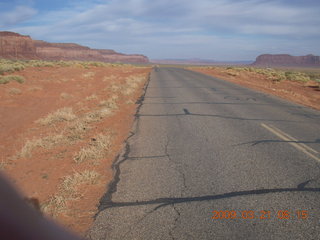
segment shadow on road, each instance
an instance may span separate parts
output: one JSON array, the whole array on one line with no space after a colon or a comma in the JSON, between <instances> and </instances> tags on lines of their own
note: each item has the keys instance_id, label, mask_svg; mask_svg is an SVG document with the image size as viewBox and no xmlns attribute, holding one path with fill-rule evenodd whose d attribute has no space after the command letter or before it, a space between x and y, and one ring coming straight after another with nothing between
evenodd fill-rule
<instances>
[{"instance_id":1,"label":"shadow on road","mask_svg":"<svg viewBox=\"0 0 320 240\"><path fill-rule=\"evenodd\" d=\"M227 119L235 120L254 121L262 121L279 122L296 122L298 121L284 120L267 119L251 118L244 118L227 116L219 115L204 114L190 113L189 111L188 115L185 111L185 113L177 114L137 114L134 116L139 117L169 117L188 116L207 117L211 117Z\"/></svg>"},{"instance_id":2,"label":"shadow on road","mask_svg":"<svg viewBox=\"0 0 320 240\"><path fill-rule=\"evenodd\" d=\"M283 188L265 189L261 189L238 191L221 194L213 195L209 195L194 197L169 198L159 198L152 200L144 201L122 202L106 202L101 204L99 210L102 211L109 208L123 207L138 206L159 204L154 210L164 207L168 205L186 203L194 202L211 201L232 198L242 196L247 196L269 194L278 193L301 192L311 192L320 193L320 188L308 188L304 187L313 180L308 180L299 184L298 184L296 188Z\"/></svg>"}]
</instances>

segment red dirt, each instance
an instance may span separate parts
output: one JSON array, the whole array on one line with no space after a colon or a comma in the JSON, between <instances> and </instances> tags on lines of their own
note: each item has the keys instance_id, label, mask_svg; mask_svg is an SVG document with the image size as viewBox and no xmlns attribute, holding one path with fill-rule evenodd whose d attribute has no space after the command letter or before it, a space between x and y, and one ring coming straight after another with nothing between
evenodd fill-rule
<instances>
[{"instance_id":1,"label":"red dirt","mask_svg":"<svg viewBox=\"0 0 320 240\"><path fill-rule=\"evenodd\" d=\"M226 68L218 67L191 67L190 70L196 71L241 85L250 88L263 92L274 95L287 100L306 106L319 110L320 110L320 88L318 88L319 84L313 81L310 81L306 83L286 80L279 82L274 81L261 74L253 72L249 72L243 71L237 72L238 76L230 76L226 70Z\"/></svg>"},{"instance_id":2,"label":"red dirt","mask_svg":"<svg viewBox=\"0 0 320 240\"><path fill-rule=\"evenodd\" d=\"M63 179L67 176L85 170L94 170L102 175L97 184L89 185L80 185L78 191L78 199L67 201L67 210L58 213L56 219L68 228L82 235L89 227L97 210L98 203L106 189L106 184L112 179L113 173L111 169L112 161L121 150L123 142L127 137L132 125L137 105L133 104L142 93L142 89L151 68L125 66L95 67L86 68L76 67L31 67L14 74L23 76L27 81L22 84L12 82L0 86L0 146L1 156L0 163L4 164L4 171L21 191L27 196L39 199L41 205L45 204L50 198L59 192ZM21 150L27 140L63 133L68 123L63 122L48 126L43 126L35 121L63 107L72 107L77 117L98 108L99 103L114 94L108 87L114 82L124 85L126 77L144 75L144 81L140 83L138 89L129 96L119 95L118 108L113 115L106 117L100 121L89 124L91 129L87 131L83 138L77 141L59 145L50 149L38 147L32 153L32 157L22 158L17 155ZM76 163L72 157L83 147L89 146L90 142L98 133L113 132L112 147L107 156L99 160L99 166L88 162ZM95 93L97 99L87 100L85 99ZM103 79L107 76L114 75L114 79ZM83 76L89 72L93 72L94 76ZM21 89L20 93L12 90L12 88ZM129 98L132 102L128 103Z\"/></svg>"}]
</instances>

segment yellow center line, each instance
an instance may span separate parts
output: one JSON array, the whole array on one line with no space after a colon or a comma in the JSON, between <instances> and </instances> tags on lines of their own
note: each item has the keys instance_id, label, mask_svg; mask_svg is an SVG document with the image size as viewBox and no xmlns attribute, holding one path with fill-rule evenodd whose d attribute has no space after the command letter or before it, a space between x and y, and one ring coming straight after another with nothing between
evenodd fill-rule
<instances>
[{"instance_id":1,"label":"yellow center line","mask_svg":"<svg viewBox=\"0 0 320 240\"><path fill-rule=\"evenodd\" d=\"M320 158L313 154L314 152L315 154L319 153L317 151L302 143L299 143L298 140L288 134L273 126L269 126L263 123L262 122L261 126L268 130L280 138L286 141L297 149L303 152L310 157L320 162ZM312 151L313 153L311 153Z\"/></svg>"},{"instance_id":2,"label":"yellow center line","mask_svg":"<svg viewBox=\"0 0 320 240\"><path fill-rule=\"evenodd\" d=\"M276 130L277 130L277 131L293 141L297 142L297 143L305 148L305 149L315 153L317 154L320 153L310 147L304 144L305 143L300 143L298 142L300 141L295 138L284 132L277 128L273 126L271 127Z\"/></svg>"}]
</instances>

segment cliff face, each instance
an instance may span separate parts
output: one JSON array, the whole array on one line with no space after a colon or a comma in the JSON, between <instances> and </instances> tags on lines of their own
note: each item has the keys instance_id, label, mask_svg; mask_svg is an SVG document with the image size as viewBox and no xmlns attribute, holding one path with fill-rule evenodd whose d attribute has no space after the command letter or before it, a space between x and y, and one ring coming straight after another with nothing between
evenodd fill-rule
<instances>
[{"instance_id":1,"label":"cliff face","mask_svg":"<svg viewBox=\"0 0 320 240\"><path fill-rule=\"evenodd\" d=\"M106 62L119 62L136 63L148 63L149 61L149 60L146 56L142 55L135 54L129 55L116 53L114 54L108 54L102 53L103 61Z\"/></svg>"},{"instance_id":2,"label":"cliff face","mask_svg":"<svg viewBox=\"0 0 320 240\"><path fill-rule=\"evenodd\" d=\"M18 35L20 34L9 32L0 32L0 57L12 59L12 58L17 59L35 59L37 58L36 53L36 49L34 45L33 40L28 36Z\"/></svg>"},{"instance_id":3,"label":"cliff face","mask_svg":"<svg viewBox=\"0 0 320 240\"><path fill-rule=\"evenodd\" d=\"M91 49L87 47L72 43L50 43L43 41L33 40L28 36L24 36L16 33L8 32L0 32L0 58L17 59L32 59L55 60L69 60L92 61L114 62L135 63L148 63L149 59L145 56L141 55L129 55L118 53L112 50L104 49L103 50L97 49Z\"/></svg>"},{"instance_id":4,"label":"cliff face","mask_svg":"<svg viewBox=\"0 0 320 240\"><path fill-rule=\"evenodd\" d=\"M36 48L36 55L45 60L66 60L99 61L103 61L103 58L99 52L83 46L71 43L50 43L42 41L34 41Z\"/></svg>"},{"instance_id":5,"label":"cliff face","mask_svg":"<svg viewBox=\"0 0 320 240\"><path fill-rule=\"evenodd\" d=\"M318 56L311 55L303 56L293 56L285 54L272 55L270 54L265 54L257 57L255 63L254 61L253 65L260 66L282 66L303 67L320 67L320 57Z\"/></svg>"}]
</instances>

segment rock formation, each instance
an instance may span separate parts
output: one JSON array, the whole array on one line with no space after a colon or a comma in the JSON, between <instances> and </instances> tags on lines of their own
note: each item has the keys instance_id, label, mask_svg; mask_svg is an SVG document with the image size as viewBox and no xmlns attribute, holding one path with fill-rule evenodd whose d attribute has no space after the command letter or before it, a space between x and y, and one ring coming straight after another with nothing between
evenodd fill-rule
<instances>
[{"instance_id":1,"label":"rock formation","mask_svg":"<svg viewBox=\"0 0 320 240\"><path fill-rule=\"evenodd\" d=\"M54 60L69 60L92 61L112 62L135 63L148 63L149 59L145 56L136 54L130 55L118 53L112 50L104 49L91 49L91 48L72 43L50 43L38 40L34 40L29 36L24 36L17 33L9 32L0 32L0 58L13 59L31 59Z\"/></svg>"},{"instance_id":2,"label":"rock formation","mask_svg":"<svg viewBox=\"0 0 320 240\"><path fill-rule=\"evenodd\" d=\"M252 65L259 66L272 67L276 66L295 67L320 67L320 57L318 56L311 55L301 56L293 56L285 54L280 54L274 55L268 54L264 54L257 57L256 60Z\"/></svg>"},{"instance_id":3,"label":"rock formation","mask_svg":"<svg viewBox=\"0 0 320 240\"><path fill-rule=\"evenodd\" d=\"M15 59L35 59L37 58L36 53L36 49L34 45L33 40L28 36L24 36L16 33L10 32L0 32L0 57L4 58Z\"/></svg>"}]
</instances>

